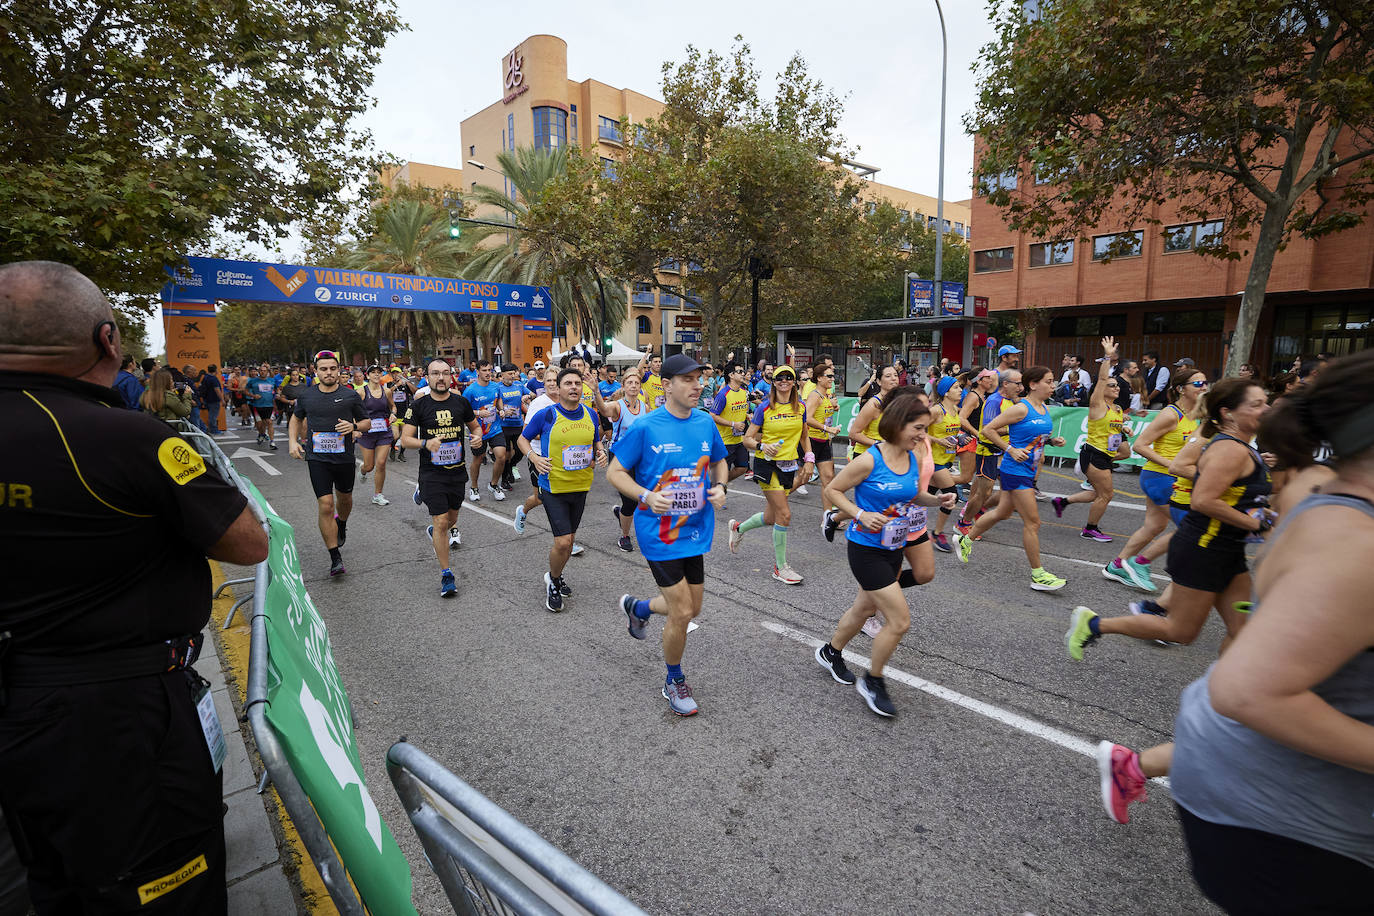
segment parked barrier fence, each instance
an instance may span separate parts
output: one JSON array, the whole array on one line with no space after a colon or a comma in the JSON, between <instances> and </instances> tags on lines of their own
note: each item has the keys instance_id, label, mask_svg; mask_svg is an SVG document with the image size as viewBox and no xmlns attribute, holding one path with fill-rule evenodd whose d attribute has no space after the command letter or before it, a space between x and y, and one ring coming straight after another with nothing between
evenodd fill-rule
<instances>
[{"instance_id":1,"label":"parked barrier fence","mask_svg":"<svg viewBox=\"0 0 1374 916\"><path fill-rule=\"evenodd\" d=\"M642 910L430 757L403 739L387 751L387 771L432 865L458 916L534 916L643 916Z\"/></svg>"}]
</instances>

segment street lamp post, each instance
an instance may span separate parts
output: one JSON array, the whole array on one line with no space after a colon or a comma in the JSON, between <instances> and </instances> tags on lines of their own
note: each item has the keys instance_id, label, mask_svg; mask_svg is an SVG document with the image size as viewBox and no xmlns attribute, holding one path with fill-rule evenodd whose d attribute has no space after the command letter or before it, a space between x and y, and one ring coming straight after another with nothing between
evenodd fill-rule
<instances>
[{"instance_id":1,"label":"street lamp post","mask_svg":"<svg viewBox=\"0 0 1374 916\"><path fill-rule=\"evenodd\" d=\"M760 256L751 255L748 260L748 271L752 279L751 302L751 338L749 344L749 371L752 372L757 360L756 349L758 338L759 284L760 279L771 279L773 275L773 267L770 261Z\"/></svg>"},{"instance_id":2,"label":"street lamp post","mask_svg":"<svg viewBox=\"0 0 1374 916\"><path fill-rule=\"evenodd\" d=\"M943 314L943 248L944 222L943 218L945 147L946 87L948 47L946 29L940 0L934 0L940 20L942 41L942 67L939 136L939 156L937 190L937 214L936 227L937 233L934 277L933 306L937 314Z\"/></svg>"}]
</instances>

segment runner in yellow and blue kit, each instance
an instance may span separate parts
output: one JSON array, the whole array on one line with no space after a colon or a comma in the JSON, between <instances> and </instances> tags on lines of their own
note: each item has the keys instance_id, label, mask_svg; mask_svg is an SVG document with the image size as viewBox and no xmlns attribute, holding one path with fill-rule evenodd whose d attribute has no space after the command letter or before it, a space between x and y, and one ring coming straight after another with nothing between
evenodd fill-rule
<instances>
[{"instance_id":1,"label":"runner in yellow and blue kit","mask_svg":"<svg viewBox=\"0 0 1374 916\"><path fill-rule=\"evenodd\" d=\"M1022 374L1018 369L1010 368L997 373L985 369L979 376L979 381L996 377L998 381L998 388L986 397L978 414L979 438L975 453L975 472L972 489L963 511L955 526L959 534L967 534L982 511L994 509L1001 501L994 489L1000 476L998 468L999 450L985 432L987 425L1005 410L1018 402L1024 391Z\"/></svg>"},{"instance_id":2,"label":"runner in yellow and blue kit","mask_svg":"<svg viewBox=\"0 0 1374 916\"><path fill-rule=\"evenodd\" d=\"M1094 490L1076 492L1069 497L1056 497L1051 501L1057 517L1061 517L1065 508L1071 504L1091 502L1087 522L1079 536L1101 542L1110 542L1112 538L1100 530L1099 524L1114 495L1112 472L1115 461L1125 459L1131 452L1122 408L1116 403L1120 382L1111 372L1120 357L1114 338L1109 336L1101 339L1104 357L1099 364L1098 378L1090 399L1086 441L1080 451L1079 466Z\"/></svg>"},{"instance_id":3,"label":"runner in yellow and blue kit","mask_svg":"<svg viewBox=\"0 0 1374 916\"><path fill-rule=\"evenodd\" d=\"M749 406L749 391L745 384L746 368L737 362L731 361L725 364L725 374L728 384L718 392L710 410L727 451L727 462L730 468L730 481L750 473L750 458L748 449L743 443L743 435L748 428Z\"/></svg>"},{"instance_id":4,"label":"runner in yellow and blue kit","mask_svg":"<svg viewBox=\"0 0 1374 916\"><path fill-rule=\"evenodd\" d=\"M983 433L994 446L1003 453L998 469L1004 497L995 510L977 521L968 534L959 533L955 539L960 561L967 563L975 540L1014 512L1021 516L1023 546L1031 568L1031 588L1040 591L1055 591L1066 585L1066 580L1050 573L1041 566L1038 534L1040 523L1034 487L1035 473L1046 444L1062 448L1065 439L1053 436L1053 425L1046 403L1055 391L1055 380L1047 367L1034 366L1024 372L1025 397L984 425ZM1006 427L1009 441L1004 441L999 433Z\"/></svg>"},{"instance_id":5,"label":"runner in yellow and blue kit","mask_svg":"<svg viewBox=\"0 0 1374 916\"><path fill-rule=\"evenodd\" d=\"M557 378L558 402L531 415L518 441L519 449L527 455L538 473L539 495L555 539L549 554L549 571L545 574L546 608L558 613L564 606L563 598L572 596L571 589L562 576L594 477L594 466L606 466L606 454L601 444L600 429L596 414L582 402L583 376L577 369L569 368L559 371ZM531 445L536 440L540 445L537 454Z\"/></svg>"},{"instance_id":6,"label":"runner in yellow and blue kit","mask_svg":"<svg viewBox=\"0 0 1374 916\"><path fill-rule=\"evenodd\" d=\"M712 419L696 409L701 393L701 366L685 355L673 355L662 366L666 404L636 422L615 442L607 479L625 497L637 503L634 520L638 542L662 594L650 600L623 595L619 607L627 615L629 635L644 640L648 620L653 613L667 615L662 639L667 675L662 692L674 713L688 717L699 710L680 668L689 622L700 613L704 595L704 557L713 542L715 508L723 508L727 491L727 450Z\"/></svg>"}]
</instances>

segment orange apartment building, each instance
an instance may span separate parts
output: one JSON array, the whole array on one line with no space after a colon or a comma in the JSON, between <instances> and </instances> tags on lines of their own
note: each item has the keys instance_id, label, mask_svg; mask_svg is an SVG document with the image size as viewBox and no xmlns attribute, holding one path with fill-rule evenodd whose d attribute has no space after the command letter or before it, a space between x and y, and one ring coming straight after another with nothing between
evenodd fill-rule
<instances>
[{"instance_id":1,"label":"orange apartment building","mask_svg":"<svg viewBox=\"0 0 1374 916\"><path fill-rule=\"evenodd\" d=\"M971 214L978 233L970 258L969 294L989 297L989 314L1028 317L1026 310L1044 310L1041 321L1024 343L1023 365L1042 364L1057 368L1064 353L1079 353L1090 361L1100 355L1099 336L1116 335L1126 356L1137 359L1145 350L1158 350L1167 365L1186 355L1215 378L1225 361L1225 349L1235 322L1251 257L1229 262L1198 255L1194 249L1197 239L1217 230L1217 223L1181 220L1171 206L1156 207L1152 214L1161 224L1124 225L1112 222L1110 213L1093 232L1079 239L1055 242L1010 230L998 210L976 188ZM1359 227L1312 241L1295 235L1276 256L1250 360L1264 377L1287 368L1298 354L1329 352L1339 355L1374 346L1374 222L1372 218ZM1139 254L1103 262L1096 256L1116 233L1135 233ZM1019 184L1036 180L1028 168L993 180ZM975 162L982 146L975 142Z\"/></svg>"}]
</instances>

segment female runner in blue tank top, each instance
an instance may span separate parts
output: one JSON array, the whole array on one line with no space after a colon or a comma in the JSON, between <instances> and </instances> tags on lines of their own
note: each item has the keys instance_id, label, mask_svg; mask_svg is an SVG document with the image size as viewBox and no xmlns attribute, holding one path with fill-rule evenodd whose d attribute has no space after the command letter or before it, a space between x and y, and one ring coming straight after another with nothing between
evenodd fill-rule
<instances>
[{"instance_id":1,"label":"female runner in blue tank top","mask_svg":"<svg viewBox=\"0 0 1374 916\"><path fill-rule=\"evenodd\" d=\"M999 464L1000 485L1006 495L993 512L980 518L967 535L955 534L959 558L966 563L971 553L974 541L1014 512L1021 516L1023 546L1031 568L1031 588L1040 591L1055 591L1066 585L1066 580L1044 570L1041 564L1038 533L1040 522L1034 487L1036 471L1046 443L1061 448L1066 440L1053 436L1053 426L1046 403L1055 391L1054 377L1046 366L1034 366L1023 373L1024 396L983 427L984 434L1002 454ZM1000 432L1007 429L1008 441L1003 439Z\"/></svg>"}]
</instances>

